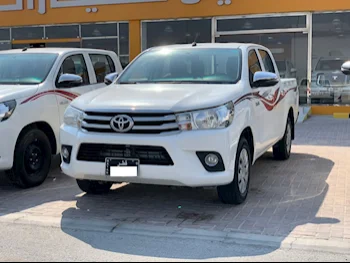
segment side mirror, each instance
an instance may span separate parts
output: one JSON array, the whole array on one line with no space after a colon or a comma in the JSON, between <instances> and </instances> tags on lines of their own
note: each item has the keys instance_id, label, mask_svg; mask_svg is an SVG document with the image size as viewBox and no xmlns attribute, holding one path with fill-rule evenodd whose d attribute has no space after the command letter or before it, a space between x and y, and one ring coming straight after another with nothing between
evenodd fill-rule
<instances>
[{"instance_id":1,"label":"side mirror","mask_svg":"<svg viewBox=\"0 0 350 263\"><path fill-rule=\"evenodd\" d=\"M253 81L253 87L257 88L262 87L269 87L277 85L279 82L278 76L274 73L267 72L263 72L259 71L254 74Z\"/></svg>"},{"instance_id":2,"label":"side mirror","mask_svg":"<svg viewBox=\"0 0 350 263\"><path fill-rule=\"evenodd\" d=\"M115 72L116 73L111 73L106 76L104 82L107 85L109 85L113 83L119 75L119 73Z\"/></svg>"},{"instance_id":3,"label":"side mirror","mask_svg":"<svg viewBox=\"0 0 350 263\"><path fill-rule=\"evenodd\" d=\"M83 84L83 80L80 76L72 74L62 74L59 78L58 83L57 83L59 88L71 88L80 86Z\"/></svg>"},{"instance_id":4,"label":"side mirror","mask_svg":"<svg viewBox=\"0 0 350 263\"><path fill-rule=\"evenodd\" d=\"M346 75L350 75L350 61L348 61L344 63L341 67L341 69L342 73Z\"/></svg>"}]
</instances>

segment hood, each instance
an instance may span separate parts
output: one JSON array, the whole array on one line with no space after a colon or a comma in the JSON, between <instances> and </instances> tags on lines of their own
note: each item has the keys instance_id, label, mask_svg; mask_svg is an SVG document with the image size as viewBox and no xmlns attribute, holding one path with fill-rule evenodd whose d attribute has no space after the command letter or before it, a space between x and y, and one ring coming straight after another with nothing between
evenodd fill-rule
<instances>
[{"instance_id":1,"label":"hood","mask_svg":"<svg viewBox=\"0 0 350 263\"><path fill-rule=\"evenodd\" d=\"M318 76L323 75L323 79L328 82L326 83L332 87L337 87L347 85L349 84L349 78L344 74L340 71L337 70L333 71L318 71L314 73L314 77L316 81Z\"/></svg>"},{"instance_id":2,"label":"hood","mask_svg":"<svg viewBox=\"0 0 350 263\"><path fill-rule=\"evenodd\" d=\"M136 84L134 85L112 85L106 88L97 90L86 94L79 97L72 102L72 106L80 109L84 111L104 110L149 111L164 111L177 112L214 107L225 103L242 94L242 85L238 84L221 85L215 84Z\"/></svg>"},{"instance_id":3,"label":"hood","mask_svg":"<svg viewBox=\"0 0 350 263\"><path fill-rule=\"evenodd\" d=\"M38 85L0 85L0 102L3 102L11 100L16 100L24 98L29 97L35 94L38 88Z\"/></svg>"}]
</instances>

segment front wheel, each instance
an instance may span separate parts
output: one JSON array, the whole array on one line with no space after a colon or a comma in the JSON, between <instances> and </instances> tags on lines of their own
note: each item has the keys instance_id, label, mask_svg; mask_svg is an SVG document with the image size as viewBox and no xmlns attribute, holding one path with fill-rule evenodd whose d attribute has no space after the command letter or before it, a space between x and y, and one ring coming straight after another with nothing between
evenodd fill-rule
<instances>
[{"instance_id":1,"label":"front wheel","mask_svg":"<svg viewBox=\"0 0 350 263\"><path fill-rule=\"evenodd\" d=\"M52 158L52 154L51 147L49 140L45 133L40 130L36 129L31 129L24 133L18 140L15 151L14 156L14 161L13 168L6 173L12 183L19 187L24 188L29 188L34 187L40 185L44 182L48 175L50 170Z\"/></svg>"},{"instance_id":2,"label":"front wheel","mask_svg":"<svg viewBox=\"0 0 350 263\"><path fill-rule=\"evenodd\" d=\"M97 181L83 180L77 180L77 183L80 189L88 194L95 194L93 195L101 194L105 194L109 192L113 184L113 183Z\"/></svg>"},{"instance_id":3,"label":"front wheel","mask_svg":"<svg viewBox=\"0 0 350 263\"><path fill-rule=\"evenodd\" d=\"M245 138L242 138L239 143L237 152L236 156L235 169L234 180L230 184L225 186L221 186L217 188L218 194L221 201L226 204L231 204L238 205L243 203L246 199L248 195L249 186L250 180L250 176L252 160L250 148L248 142Z\"/></svg>"},{"instance_id":4,"label":"front wheel","mask_svg":"<svg viewBox=\"0 0 350 263\"><path fill-rule=\"evenodd\" d=\"M288 118L284 136L283 137L273 148L273 154L276 160L288 160L291 154L292 138L292 123L291 118Z\"/></svg>"}]
</instances>

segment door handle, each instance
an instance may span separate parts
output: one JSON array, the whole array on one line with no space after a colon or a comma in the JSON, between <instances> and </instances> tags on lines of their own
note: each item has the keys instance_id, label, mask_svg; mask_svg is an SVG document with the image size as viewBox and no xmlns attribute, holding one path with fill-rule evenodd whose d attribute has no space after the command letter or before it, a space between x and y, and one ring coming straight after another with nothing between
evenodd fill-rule
<instances>
[{"instance_id":1,"label":"door handle","mask_svg":"<svg viewBox=\"0 0 350 263\"><path fill-rule=\"evenodd\" d=\"M256 104L256 106L259 106L260 105L260 101L257 101Z\"/></svg>"},{"instance_id":2,"label":"door handle","mask_svg":"<svg viewBox=\"0 0 350 263\"><path fill-rule=\"evenodd\" d=\"M69 103L68 100L64 100L66 101L62 101L61 100L60 105L67 105Z\"/></svg>"}]
</instances>

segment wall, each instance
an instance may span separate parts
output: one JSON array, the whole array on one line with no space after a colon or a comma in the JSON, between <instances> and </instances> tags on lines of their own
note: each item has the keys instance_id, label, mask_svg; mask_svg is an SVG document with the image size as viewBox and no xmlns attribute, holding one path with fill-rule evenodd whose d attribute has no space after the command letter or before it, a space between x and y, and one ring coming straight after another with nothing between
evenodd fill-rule
<instances>
[{"instance_id":1,"label":"wall","mask_svg":"<svg viewBox=\"0 0 350 263\"><path fill-rule=\"evenodd\" d=\"M182 18L189 17L222 16L227 15L257 14L283 12L297 12L335 10L350 10L350 2L346 0L338 0L330 1L326 0L312 1L299 0L289 1L283 1L282 5L280 0L264 0L263 4L258 0L247 1L237 0L232 0L230 4L219 5L220 0L2 0L0 7L0 26L14 26L42 24L73 23L79 22L104 21L120 21L154 19ZM17 11L1 11L1 9L9 9L9 4L15 5L17 1ZM196 4L185 4L182 2L192 2L194 1L199 2ZM58 5L78 5L69 7L61 7ZM90 7L90 12L85 11ZM21 3L25 4L21 8ZM138 3L129 3L131 2L140 2Z\"/></svg>"},{"instance_id":2,"label":"wall","mask_svg":"<svg viewBox=\"0 0 350 263\"><path fill-rule=\"evenodd\" d=\"M269 0L260 1L256 0L246 1L240 0L143 0L1 0L0 11L0 27L13 26L59 24L93 22L116 21L133 21L133 25L130 29L130 59L133 59L141 49L141 40L138 34L140 33L140 20L151 20L181 18L200 17L227 16L272 13L295 12L320 11L350 10L350 1L344 0L338 0L330 1L326 0L312 1L299 0L291 1Z\"/></svg>"}]
</instances>

